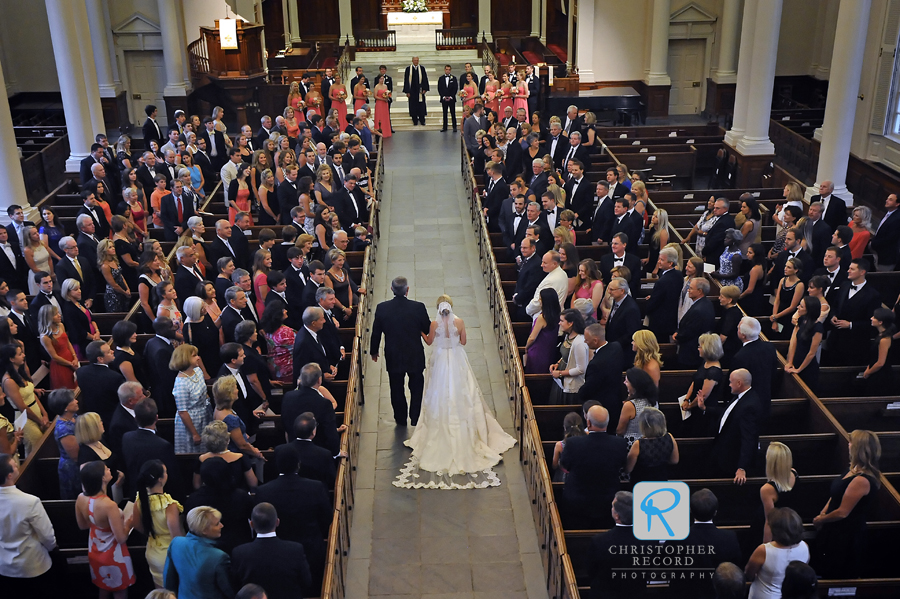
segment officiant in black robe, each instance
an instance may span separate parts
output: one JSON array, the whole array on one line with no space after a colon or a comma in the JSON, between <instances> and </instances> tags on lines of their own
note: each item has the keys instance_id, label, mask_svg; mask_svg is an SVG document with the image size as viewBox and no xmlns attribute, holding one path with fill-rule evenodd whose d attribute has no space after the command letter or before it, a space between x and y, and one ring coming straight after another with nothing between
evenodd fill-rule
<instances>
[{"instance_id":1,"label":"officiant in black robe","mask_svg":"<svg viewBox=\"0 0 900 599\"><path fill-rule=\"evenodd\" d=\"M405 68L403 92L409 100L409 113L412 119L414 126L418 124L425 125L426 108L425 99L425 94L430 90L426 71L424 67L420 66L418 57L412 57L412 65Z\"/></svg>"}]
</instances>

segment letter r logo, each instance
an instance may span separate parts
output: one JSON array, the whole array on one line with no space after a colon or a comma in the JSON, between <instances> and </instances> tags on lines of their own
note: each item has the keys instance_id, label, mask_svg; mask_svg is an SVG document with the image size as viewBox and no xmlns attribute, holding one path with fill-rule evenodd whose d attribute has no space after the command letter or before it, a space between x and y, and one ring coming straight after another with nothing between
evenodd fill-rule
<instances>
[{"instance_id":1,"label":"letter r logo","mask_svg":"<svg viewBox=\"0 0 900 599\"><path fill-rule=\"evenodd\" d=\"M634 494L633 532L636 539L660 541L681 540L686 538L690 530L690 511L689 507L690 493L688 486L684 482L642 482L635 485Z\"/></svg>"}]
</instances>

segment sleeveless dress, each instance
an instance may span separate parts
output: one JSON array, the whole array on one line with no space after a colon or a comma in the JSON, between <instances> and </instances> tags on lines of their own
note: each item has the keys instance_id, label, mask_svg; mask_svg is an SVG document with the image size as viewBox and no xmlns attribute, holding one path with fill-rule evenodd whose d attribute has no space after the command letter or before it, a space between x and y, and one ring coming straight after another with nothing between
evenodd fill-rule
<instances>
[{"instance_id":1,"label":"sleeveless dress","mask_svg":"<svg viewBox=\"0 0 900 599\"><path fill-rule=\"evenodd\" d=\"M453 313L439 316L433 349L427 368L421 415L412 437L403 444L413 450L410 461L403 467L393 486L405 488L465 489L500 485L500 479L492 469L502 458L502 454L514 446L517 440L504 432L486 404L468 359L465 349L461 344Z\"/></svg>"},{"instance_id":2,"label":"sleeveless dress","mask_svg":"<svg viewBox=\"0 0 900 599\"><path fill-rule=\"evenodd\" d=\"M238 189L236 199L230 203L229 210L229 220L232 226L234 225L237 214L241 211L249 213L251 209L250 204L250 199L251 191L249 187L245 189Z\"/></svg>"},{"instance_id":3,"label":"sleeveless dress","mask_svg":"<svg viewBox=\"0 0 900 599\"><path fill-rule=\"evenodd\" d=\"M311 111L315 114L322 116L322 103L324 99L321 96L317 91L314 95L313 92L308 92L305 100L307 104L307 112ZM313 101L319 104L317 105L313 105Z\"/></svg>"},{"instance_id":4,"label":"sleeveless dress","mask_svg":"<svg viewBox=\"0 0 900 599\"><path fill-rule=\"evenodd\" d=\"M509 85L505 88L501 85L499 89L503 90L503 99L500 100L499 107L500 114L503 115L506 107L514 108L515 102L515 87ZM527 113L527 107L526 109L526 115Z\"/></svg>"},{"instance_id":5,"label":"sleeveless dress","mask_svg":"<svg viewBox=\"0 0 900 599\"><path fill-rule=\"evenodd\" d=\"M866 534L868 517L873 498L877 494L876 479L868 475L860 474L849 476L845 475L832 481L829 508L829 513L835 511L841 504L845 493L852 480L858 476L864 476L870 483L870 492L861 498L853 509L844 519L826 523L819 531L816 539L814 563L812 565L817 572L828 573L829 579L859 578L864 572L864 563L867 555Z\"/></svg>"},{"instance_id":6,"label":"sleeveless dress","mask_svg":"<svg viewBox=\"0 0 900 599\"><path fill-rule=\"evenodd\" d=\"M39 228L39 234L48 236L48 246L51 248L57 248L57 253L60 254L58 250L59 246L59 242L66 234L64 230L58 227L51 227L44 225ZM59 260L53 260L54 266Z\"/></svg>"},{"instance_id":7,"label":"sleeveless dress","mask_svg":"<svg viewBox=\"0 0 900 599\"><path fill-rule=\"evenodd\" d=\"M82 491L80 479L80 474L78 462L70 457L63 447L61 441L65 437L75 435L75 420L68 421L57 417L54 432L54 437L57 443L60 457L58 465L58 471L60 495L61 500L75 500Z\"/></svg>"},{"instance_id":8,"label":"sleeveless dress","mask_svg":"<svg viewBox=\"0 0 900 599\"><path fill-rule=\"evenodd\" d=\"M390 105L386 96L389 92L386 88L382 90L376 89L375 96L374 127L382 132L382 137L387 138L392 136L392 128L390 118Z\"/></svg>"},{"instance_id":9,"label":"sleeveless dress","mask_svg":"<svg viewBox=\"0 0 900 599\"><path fill-rule=\"evenodd\" d=\"M183 506L166 492L159 494L149 494L148 501L150 506L151 522L155 535L148 535L145 555L155 586L163 587L163 574L168 548L172 540L166 517L166 508L173 503L177 506L179 513L183 513ZM139 495L134 501L137 506L141 503ZM145 508L141 505L141 509Z\"/></svg>"},{"instance_id":10,"label":"sleeveless dress","mask_svg":"<svg viewBox=\"0 0 900 599\"><path fill-rule=\"evenodd\" d=\"M799 277L797 282L790 286L786 285L786 277L778 283L782 286L776 311L780 312L788 308L791 304L796 286L800 283ZM793 325L791 321L793 313L789 313L777 319L777 322L781 323L784 327L781 334L768 327L764 331L765 335L779 339L789 339L793 330Z\"/></svg>"},{"instance_id":11,"label":"sleeveless dress","mask_svg":"<svg viewBox=\"0 0 900 599\"><path fill-rule=\"evenodd\" d=\"M297 118L298 122L305 122L305 118L303 109L299 106L302 100L302 95L298 94L292 97L289 103L295 114L295 118Z\"/></svg>"},{"instance_id":12,"label":"sleeveless dress","mask_svg":"<svg viewBox=\"0 0 900 599\"><path fill-rule=\"evenodd\" d=\"M202 372L199 368L195 368L191 376L176 376L173 392L176 404L176 408L174 445L175 453L206 453L206 448L203 442L195 445L181 417L181 411L187 412L191 419L195 429L199 434L212 420L207 389Z\"/></svg>"},{"instance_id":13,"label":"sleeveless dress","mask_svg":"<svg viewBox=\"0 0 900 599\"><path fill-rule=\"evenodd\" d=\"M640 452L634 468L630 476L630 482L634 484L644 481L665 481L669 479L669 462L674 446L673 436L667 433L661 437L649 438L641 438L639 446Z\"/></svg>"},{"instance_id":14,"label":"sleeveless dress","mask_svg":"<svg viewBox=\"0 0 900 599\"><path fill-rule=\"evenodd\" d=\"M353 102L354 114L358 110L365 107L367 103L367 96L363 96L359 95L354 91L354 104Z\"/></svg>"},{"instance_id":15,"label":"sleeveless dress","mask_svg":"<svg viewBox=\"0 0 900 599\"><path fill-rule=\"evenodd\" d=\"M762 316L770 312L771 307L766 300L765 291L764 279L760 279L750 294L739 301L740 306L748 316ZM750 272L743 279L743 289L748 289Z\"/></svg>"},{"instance_id":16,"label":"sleeveless dress","mask_svg":"<svg viewBox=\"0 0 900 599\"><path fill-rule=\"evenodd\" d=\"M97 498L91 497L88 504L88 513L90 522L88 558L93 584L103 590L114 592L124 590L137 582L127 545L118 543L111 529L101 528L94 523L94 504Z\"/></svg>"},{"instance_id":17,"label":"sleeveless dress","mask_svg":"<svg viewBox=\"0 0 900 599\"><path fill-rule=\"evenodd\" d=\"M574 293L572 301L582 298L591 300L593 292L596 285L601 284L601 281L597 280L593 281L588 289L584 289L583 287L579 286ZM598 318L598 313L596 308L593 313L594 319Z\"/></svg>"},{"instance_id":18,"label":"sleeveless dress","mask_svg":"<svg viewBox=\"0 0 900 599\"><path fill-rule=\"evenodd\" d=\"M793 362L793 366L798 367L802 364L809 352L811 347L812 341L816 333L821 333L824 337L824 325L821 323L816 323L808 338L802 338L798 330L797 341ZM813 392L816 392L819 375L819 362L818 357L814 357L803 371L799 373L800 378L807 384Z\"/></svg>"},{"instance_id":19,"label":"sleeveless dress","mask_svg":"<svg viewBox=\"0 0 900 599\"><path fill-rule=\"evenodd\" d=\"M70 389L77 389L78 387L75 380L74 371L70 368L51 360L49 364L50 376L50 384L53 389L65 388ZM51 336L51 341L57 354L62 358L69 361L74 360L76 357L70 349L70 345L66 332Z\"/></svg>"},{"instance_id":20,"label":"sleeveless dress","mask_svg":"<svg viewBox=\"0 0 900 599\"><path fill-rule=\"evenodd\" d=\"M299 124L295 117L293 125L289 124L287 120L285 120L285 126L287 133L288 137L295 139L299 138Z\"/></svg>"},{"instance_id":21,"label":"sleeveless dress","mask_svg":"<svg viewBox=\"0 0 900 599\"><path fill-rule=\"evenodd\" d=\"M337 110L340 132L347 128L347 112L346 97L342 99L337 95L341 92L346 93L346 88L343 84L339 86L332 85L329 91L329 96L332 101L331 108Z\"/></svg>"},{"instance_id":22,"label":"sleeveless dress","mask_svg":"<svg viewBox=\"0 0 900 599\"><path fill-rule=\"evenodd\" d=\"M491 83L489 82L485 84L485 95L489 98L485 103L485 107L495 112L500 116L503 116L500 112L500 102L497 96L497 93L500 87L499 82Z\"/></svg>"},{"instance_id":23,"label":"sleeveless dress","mask_svg":"<svg viewBox=\"0 0 900 599\"><path fill-rule=\"evenodd\" d=\"M27 458L30 455L42 438L42 432L37 423L29 418L23 428L25 447L25 454ZM25 387L19 387L20 395L27 409L40 418L42 414L34 393L34 384L30 381L25 381ZM22 414L17 408L15 411L15 418L17 418Z\"/></svg>"},{"instance_id":24,"label":"sleeveless dress","mask_svg":"<svg viewBox=\"0 0 900 599\"><path fill-rule=\"evenodd\" d=\"M810 557L809 547L803 540L798 545L785 548L776 547L772 542L765 544L766 557L763 565L751 585L748 599L781 599L782 595L781 588L785 575L786 568L791 561L801 561L808 564Z\"/></svg>"},{"instance_id":25,"label":"sleeveless dress","mask_svg":"<svg viewBox=\"0 0 900 599\"><path fill-rule=\"evenodd\" d=\"M802 515L803 510L797 496L793 495L793 489L796 488L799 478L798 473L792 467L791 471L794 475L795 481L791 491L779 491L774 481L768 481L762 486L771 486L776 494L774 506L780 508L789 508L793 509ZM750 525L751 532L750 537L753 540L758 540L761 544L763 539L765 524L765 513L761 502Z\"/></svg>"},{"instance_id":26,"label":"sleeveless dress","mask_svg":"<svg viewBox=\"0 0 900 599\"><path fill-rule=\"evenodd\" d=\"M896 388L893 384L892 367L892 353L889 348L886 360L884 366L876 372L868 377L865 382L866 391L865 395L876 396L892 395L896 394ZM879 339L874 339L872 346L868 365L872 367L878 360L878 347Z\"/></svg>"},{"instance_id":27,"label":"sleeveless dress","mask_svg":"<svg viewBox=\"0 0 900 599\"><path fill-rule=\"evenodd\" d=\"M629 450L634 441L642 438L642 434L639 427L639 418L644 409L650 405L646 399L642 398L635 398L628 401L634 405L635 411L635 416L628 423L626 430L623 435L628 442Z\"/></svg>"},{"instance_id":28,"label":"sleeveless dress","mask_svg":"<svg viewBox=\"0 0 900 599\"><path fill-rule=\"evenodd\" d=\"M742 252L738 249L734 250L725 249L722 253L719 259L719 272L726 278L720 279L721 286L735 285L743 292L743 281L739 275L740 273L735 271L732 259L736 255L740 256Z\"/></svg>"},{"instance_id":29,"label":"sleeveless dress","mask_svg":"<svg viewBox=\"0 0 900 599\"><path fill-rule=\"evenodd\" d=\"M527 374L548 374L550 365L556 362L556 352L558 333L558 328L554 323L546 325L539 333L536 340L526 352L527 358L523 371Z\"/></svg>"},{"instance_id":30,"label":"sleeveless dress","mask_svg":"<svg viewBox=\"0 0 900 599\"><path fill-rule=\"evenodd\" d=\"M50 272L50 255L48 250L41 244L37 247L33 248L33 260L38 271ZM29 295L35 296L40 292L40 284L34 281L33 273L29 273L28 279Z\"/></svg>"},{"instance_id":31,"label":"sleeveless dress","mask_svg":"<svg viewBox=\"0 0 900 599\"><path fill-rule=\"evenodd\" d=\"M528 99L524 97L527 93L527 86L521 86L517 84L516 89L516 97L513 104L514 112L521 108L525 110L527 115L528 107Z\"/></svg>"},{"instance_id":32,"label":"sleeveless dress","mask_svg":"<svg viewBox=\"0 0 900 599\"><path fill-rule=\"evenodd\" d=\"M130 298L124 296L116 292L112 286L107 283L105 289L104 299L107 312L126 312L130 308L129 304ZM124 289L126 283L123 275L122 268L118 267L114 268L110 266L111 276L116 283Z\"/></svg>"},{"instance_id":33,"label":"sleeveless dress","mask_svg":"<svg viewBox=\"0 0 900 599\"><path fill-rule=\"evenodd\" d=\"M463 90L468 94L464 100L463 105L473 109L478 98L478 87L474 85L468 84L463 86Z\"/></svg>"}]
</instances>

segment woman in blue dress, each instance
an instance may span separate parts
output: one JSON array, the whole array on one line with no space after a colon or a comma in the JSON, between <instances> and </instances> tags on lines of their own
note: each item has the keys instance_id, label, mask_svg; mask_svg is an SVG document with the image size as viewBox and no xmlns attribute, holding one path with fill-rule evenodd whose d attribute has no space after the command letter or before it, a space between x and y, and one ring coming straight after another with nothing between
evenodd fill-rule
<instances>
[{"instance_id":1,"label":"woman in blue dress","mask_svg":"<svg viewBox=\"0 0 900 599\"><path fill-rule=\"evenodd\" d=\"M72 389L57 389L50 393L48 401L48 406L51 412L60 416L55 421L54 437L57 443L60 457L58 465L58 471L60 494L60 500L75 500L81 492L80 476L78 462L79 445L75 436L75 422L79 408L78 402L75 398Z\"/></svg>"},{"instance_id":2,"label":"woman in blue dress","mask_svg":"<svg viewBox=\"0 0 900 599\"><path fill-rule=\"evenodd\" d=\"M54 266L60 259L62 252L59 248L59 242L66 234L65 230L57 224L56 216L52 209L46 207L41 210L41 215L43 222L39 228L39 232L41 241L49 250Z\"/></svg>"}]
</instances>

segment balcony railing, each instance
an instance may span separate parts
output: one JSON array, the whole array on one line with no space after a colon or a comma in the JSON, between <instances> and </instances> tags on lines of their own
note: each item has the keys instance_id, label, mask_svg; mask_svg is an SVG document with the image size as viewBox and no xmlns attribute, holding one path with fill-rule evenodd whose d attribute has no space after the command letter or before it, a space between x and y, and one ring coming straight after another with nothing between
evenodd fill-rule
<instances>
[{"instance_id":1,"label":"balcony railing","mask_svg":"<svg viewBox=\"0 0 900 599\"><path fill-rule=\"evenodd\" d=\"M370 30L368 31L358 31L354 33L356 42L356 52L375 51L396 51L396 30Z\"/></svg>"},{"instance_id":2,"label":"balcony railing","mask_svg":"<svg viewBox=\"0 0 900 599\"><path fill-rule=\"evenodd\" d=\"M437 50L470 49L476 48L478 44L477 37L477 30L473 29L437 29L435 32L435 44Z\"/></svg>"}]
</instances>

